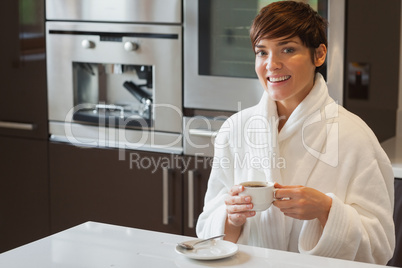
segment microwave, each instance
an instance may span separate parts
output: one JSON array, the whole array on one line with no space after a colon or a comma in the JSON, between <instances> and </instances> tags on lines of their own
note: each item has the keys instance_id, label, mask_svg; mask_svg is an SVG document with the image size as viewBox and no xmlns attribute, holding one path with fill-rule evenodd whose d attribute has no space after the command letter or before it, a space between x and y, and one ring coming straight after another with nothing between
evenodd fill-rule
<instances>
[{"instance_id":1,"label":"microwave","mask_svg":"<svg viewBox=\"0 0 402 268\"><path fill-rule=\"evenodd\" d=\"M263 91L254 69L255 54L253 52L249 35L249 29L252 21L262 7L274 1L270 0L184 0L184 45L183 49L184 61L184 84L183 103L185 110L206 110L235 112L257 104L262 95ZM329 21L328 34L328 51L326 64L323 75L326 79L331 97L341 104L343 98L345 10L345 0L318 0L302 2L307 2Z\"/></svg>"}]
</instances>

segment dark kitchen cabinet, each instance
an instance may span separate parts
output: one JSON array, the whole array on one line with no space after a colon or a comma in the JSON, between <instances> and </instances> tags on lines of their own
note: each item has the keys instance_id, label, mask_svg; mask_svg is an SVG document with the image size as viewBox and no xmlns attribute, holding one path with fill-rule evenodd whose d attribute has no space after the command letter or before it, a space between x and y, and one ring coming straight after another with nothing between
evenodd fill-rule
<instances>
[{"instance_id":1,"label":"dark kitchen cabinet","mask_svg":"<svg viewBox=\"0 0 402 268\"><path fill-rule=\"evenodd\" d=\"M87 221L95 221L157 231L195 236L195 228L196 220L202 209L211 166L211 158L175 155L160 153L126 150L123 154L117 149L84 148L62 143L50 143L49 147L50 169L50 199L51 229L54 233Z\"/></svg>"},{"instance_id":2,"label":"dark kitchen cabinet","mask_svg":"<svg viewBox=\"0 0 402 268\"><path fill-rule=\"evenodd\" d=\"M390 260L388 264L389 266L402 267L402 212L402 195L400 194L402 191L402 178L395 178L394 185L395 189L395 193L394 216L395 232L396 238L396 242L394 254L393 258Z\"/></svg>"},{"instance_id":3,"label":"dark kitchen cabinet","mask_svg":"<svg viewBox=\"0 0 402 268\"><path fill-rule=\"evenodd\" d=\"M0 169L1 173L0 180L0 253L44 237L50 234L49 215L49 203L47 161L47 141L25 139L4 137L0 137Z\"/></svg>"},{"instance_id":4,"label":"dark kitchen cabinet","mask_svg":"<svg viewBox=\"0 0 402 268\"><path fill-rule=\"evenodd\" d=\"M188 164L188 166L183 172L183 183L184 193L183 206L184 210L183 215L184 215L183 222L184 229L183 234L190 236L196 236L195 228L196 226L198 217L203 210L205 193L206 193L209 176L211 171L212 163L212 157L191 156L185 156L184 158Z\"/></svg>"},{"instance_id":5,"label":"dark kitchen cabinet","mask_svg":"<svg viewBox=\"0 0 402 268\"><path fill-rule=\"evenodd\" d=\"M1 76L0 85L0 216L0 252L5 251L43 237L50 234L49 211L47 140L48 136L47 125L47 97L45 51L44 22L44 0L2 0L3 7L0 11L0 20L2 39L0 47L0 72Z\"/></svg>"},{"instance_id":6,"label":"dark kitchen cabinet","mask_svg":"<svg viewBox=\"0 0 402 268\"><path fill-rule=\"evenodd\" d=\"M397 119L400 64L401 1L355 0L347 0L346 5L345 67L344 92L344 107L362 118L374 132L380 142L384 141L395 136Z\"/></svg>"},{"instance_id":7,"label":"dark kitchen cabinet","mask_svg":"<svg viewBox=\"0 0 402 268\"><path fill-rule=\"evenodd\" d=\"M44 0L6 0L2 2L4 8L0 9L0 25L2 25L2 39L0 53L1 62L0 67L1 78L0 89L0 135L6 136L21 137L40 139L47 139L47 98L46 75L45 48L44 23Z\"/></svg>"},{"instance_id":8,"label":"dark kitchen cabinet","mask_svg":"<svg viewBox=\"0 0 402 268\"><path fill-rule=\"evenodd\" d=\"M53 233L87 221L94 221L151 230L180 234L182 230L182 180L180 170L175 167L175 159L181 156L137 151L126 151L122 154L116 149L82 148L70 144L50 143L49 148L50 161L51 227Z\"/></svg>"}]
</instances>

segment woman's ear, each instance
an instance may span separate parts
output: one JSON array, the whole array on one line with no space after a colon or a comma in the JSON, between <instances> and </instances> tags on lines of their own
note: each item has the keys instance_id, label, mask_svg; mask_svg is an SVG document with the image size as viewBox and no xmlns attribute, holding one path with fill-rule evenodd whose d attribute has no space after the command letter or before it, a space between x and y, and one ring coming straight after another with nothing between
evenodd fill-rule
<instances>
[{"instance_id":1,"label":"woman's ear","mask_svg":"<svg viewBox=\"0 0 402 268\"><path fill-rule=\"evenodd\" d=\"M318 67L324 64L326 58L327 50L326 46L324 44L320 44L320 46L319 47L315 49L314 59L314 63L316 67Z\"/></svg>"}]
</instances>

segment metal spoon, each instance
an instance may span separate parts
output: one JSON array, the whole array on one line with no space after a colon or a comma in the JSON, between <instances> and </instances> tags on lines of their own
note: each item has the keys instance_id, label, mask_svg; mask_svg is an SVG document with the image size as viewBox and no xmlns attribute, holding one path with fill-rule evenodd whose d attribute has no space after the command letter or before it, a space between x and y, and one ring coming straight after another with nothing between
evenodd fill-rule
<instances>
[{"instance_id":1,"label":"metal spoon","mask_svg":"<svg viewBox=\"0 0 402 268\"><path fill-rule=\"evenodd\" d=\"M225 236L225 234L221 234L221 235L216 236L205 239L199 240L195 240L186 242L178 243L179 246L185 249L192 250L196 244L202 243L207 241L219 238Z\"/></svg>"}]
</instances>

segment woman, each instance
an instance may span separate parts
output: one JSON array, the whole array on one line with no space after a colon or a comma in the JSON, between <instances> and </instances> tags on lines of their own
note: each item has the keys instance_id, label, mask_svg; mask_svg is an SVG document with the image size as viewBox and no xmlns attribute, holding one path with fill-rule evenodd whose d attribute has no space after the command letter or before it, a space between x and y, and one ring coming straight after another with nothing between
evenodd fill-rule
<instances>
[{"instance_id":1,"label":"woman","mask_svg":"<svg viewBox=\"0 0 402 268\"><path fill-rule=\"evenodd\" d=\"M198 220L197 233L200 238L225 233L225 239L237 243L323 256L381 264L385 264L392 257L395 241L392 215L394 198L393 174L390 162L371 130L362 120L335 103L328 94L326 83L317 70L324 63L327 51L326 22L306 4L292 1L274 2L262 9L253 22L250 32L251 41L256 55L255 70L265 91L259 104L238 113L229 118L222 127L215 141L215 156L206 194L204 210ZM250 197L237 195L245 189L238 184L248 180L275 181L276 200L268 210L256 213Z\"/></svg>"}]
</instances>

